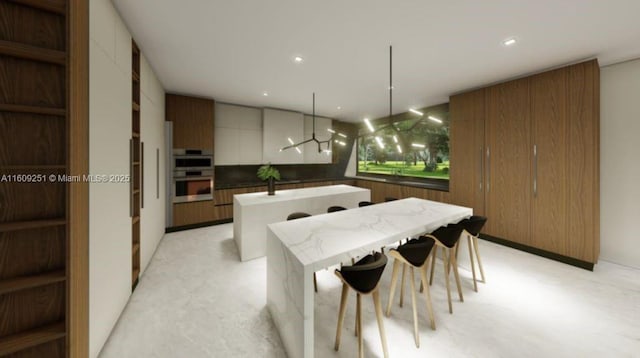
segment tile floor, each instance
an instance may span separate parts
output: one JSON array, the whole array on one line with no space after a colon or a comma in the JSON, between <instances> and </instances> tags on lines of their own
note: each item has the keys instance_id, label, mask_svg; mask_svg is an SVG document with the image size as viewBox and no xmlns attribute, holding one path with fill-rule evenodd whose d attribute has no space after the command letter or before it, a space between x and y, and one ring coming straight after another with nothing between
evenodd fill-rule
<instances>
[{"instance_id":1,"label":"tile floor","mask_svg":"<svg viewBox=\"0 0 640 358\"><path fill-rule=\"evenodd\" d=\"M487 278L487 284L479 284L479 293L472 291L471 273L463 267L460 271L465 302L459 302L454 290L454 315L448 313L441 262L437 268L432 293L437 330L429 329L424 297L418 296L421 348L416 348L413 341L411 300L408 294L403 309L397 305L399 291L390 317L384 320L390 357L640 357L640 271L601 261L593 273L481 240L480 249ZM101 353L101 358L152 357L285 357L285 353L266 306L266 258L240 263L232 234L232 223L166 235ZM341 285L330 269L317 274L319 292L316 297L316 357L357 357L357 340L354 335L355 293L350 293L340 352L333 350ZM363 325L366 357L383 357L371 298L363 297ZM392 265L391 259L385 271L380 288L383 308L387 305ZM460 254L462 259L467 248L461 248Z\"/></svg>"}]
</instances>

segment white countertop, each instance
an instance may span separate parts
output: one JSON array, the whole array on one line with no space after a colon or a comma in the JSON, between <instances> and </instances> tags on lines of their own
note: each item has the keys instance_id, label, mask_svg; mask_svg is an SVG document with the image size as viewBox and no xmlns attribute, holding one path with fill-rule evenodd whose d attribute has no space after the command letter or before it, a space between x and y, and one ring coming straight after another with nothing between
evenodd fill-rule
<instances>
[{"instance_id":1,"label":"white countertop","mask_svg":"<svg viewBox=\"0 0 640 358\"><path fill-rule=\"evenodd\" d=\"M270 224L269 228L304 266L312 264L318 267L346 261L346 257L341 257L344 253L363 248L367 250L375 249L390 243L416 234L417 230L424 233L433 231L439 227L472 215L472 210L469 208L416 198L409 198L326 214L317 215L292 221Z\"/></svg>"},{"instance_id":2,"label":"white countertop","mask_svg":"<svg viewBox=\"0 0 640 358\"><path fill-rule=\"evenodd\" d=\"M275 195L270 196L265 192L260 192L234 195L234 204L237 203L242 206L251 205L271 204L283 201L288 201L294 199L302 199L328 195L361 192L367 192L370 190L347 185L330 185L332 186L327 186L304 188L284 190L280 190L276 189Z\"/></svg>"}]
</instances>

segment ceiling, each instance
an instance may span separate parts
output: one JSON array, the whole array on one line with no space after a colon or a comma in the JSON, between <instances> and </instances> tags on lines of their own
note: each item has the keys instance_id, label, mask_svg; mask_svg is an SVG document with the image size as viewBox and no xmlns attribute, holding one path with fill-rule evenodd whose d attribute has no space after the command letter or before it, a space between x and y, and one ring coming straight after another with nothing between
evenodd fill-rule
<instances>
[{"instance_id":1,"label":"ceiling","mask_svg":"<svg viewBox=\"0 0 640 358\"><path fill-rule=\"evenodd\" d=\"M389 45L393 45L393 113L445 102L451 94L545 69L596 57L604 65L640 57L640 0L456 0L346 0L181 0L112 0L136 41L156 72L167 92L197 95L238 104L311 112L312 92L316 92L316 114L353 122L388 115ZM518 39L517 45L506 47L501 43L510 36ZM301 65L292 60L297 54L305 59Z\"/></svg>"}]
</instances>

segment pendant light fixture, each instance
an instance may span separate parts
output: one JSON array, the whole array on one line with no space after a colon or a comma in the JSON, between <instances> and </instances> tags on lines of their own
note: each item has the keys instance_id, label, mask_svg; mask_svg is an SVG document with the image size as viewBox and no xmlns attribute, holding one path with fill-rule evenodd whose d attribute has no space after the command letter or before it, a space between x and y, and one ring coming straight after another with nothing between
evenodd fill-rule
<instances>
[{"instance_id":1,"label":"pendant light fixture","mask_svg":"<svg viewBox=\"0 0 640 358\"><path fill-rule=\"evenodd\" d=\"M344 138L348 136L342 133L337 133L332 129L327 129L331 134L330 138L326 140L320 140L316 137L315 126L316 122L315 115L315 91L312 97L312 136L311 138L298 143L293 143L280 149L280 151L286 150L292 148L296 148L300 154L299 146L303 145L310 142L314 142L317 143L318 153L323 153L322 145L326 143L326 149L324 150L328 155L331 151L330 148L330 144L335 137L338 136ZM343 146L347 144L343 141L335 138L335 142ZM289 139L290 143L292 141Z\"/></svg>"}]
</instances>

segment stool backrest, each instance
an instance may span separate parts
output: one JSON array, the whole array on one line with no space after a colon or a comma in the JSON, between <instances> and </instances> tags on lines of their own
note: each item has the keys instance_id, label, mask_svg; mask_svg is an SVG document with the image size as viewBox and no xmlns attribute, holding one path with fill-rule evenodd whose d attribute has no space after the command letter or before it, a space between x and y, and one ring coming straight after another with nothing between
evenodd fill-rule
<instances>
[{"instance_id":1,"label":"stool backrest","mask_svg":"<svg viewBox=\"0 0 640 358\"><path fill-rule=\"evenodd\" d=\"M298 219L306 217L310 217L311 215L307 213L301 212L294 212L287 217L287 221L292 220Z\"/></svg>"},{"instance_id":2,"label":"stool backrest","mask_svg":"<svg viewBox=\"0 0 640 358\"><path fill-rule=\"evenodd\" d=\"M457 243L464 228L462 224L451 224L451 225L440 227L430 234L438 239L441 243L450 248L454 246Z\"/></svg>"},{"instance_id":3,"label":"stool backrest","mask_svg":"<svg viewBox=\"0 0 640 358\"><path fill-rule=\"evenodd\" d=\"M376 204L370 201L362 201L358 203L359 208L360 207L363 207L368 206Z\"/></svg>"},{"instance_id":4,"label":"stool backrest","mask_svg":"<svg viewBox=\"0 0 640 358\"><path fill-rule=\"evenodd\" d=\"M332 206L328 208L327 211L329 213L340 211L347 210L345 207L339 206Z\"/></svg>"},{"instance_id":5,"label":"stool backrest","mask_svg":"<svg viewBox=\"0 0 640 358\"><path fill-rule=\"evenodd\" d=\"M340 271L341 275L348 284L356 290L362 293L367 293L376 288L387 263L387 258L384 254L377 252L372 255L371 254L366 256L351 266L343 266Z\"/></svg>"},{"instance_id":6,"label":"stool backrest","mask_svg":"<svg viewBox=\"0 0 640 358\"><path fill-rule=\"evenodd\" d=\"M396 250L408 261L413 265L417 267L421 267L424 263L431 252L435 243L433 239L428 237L421 237L418 239L411 239L406 243L398 246Z\"/></svg>"},{"instance_id":7,"label":"stool backrest","mask_svg":"<svg viewBox=\"0 0 640 358\"><path fill-rule=\"evenodd\" d=\"M459 223L463 226L465 230L474 236L478 236L486 222L488 218L481 216L472 216L471 218L465 219Z\"/></svg>"}]
</instances>

